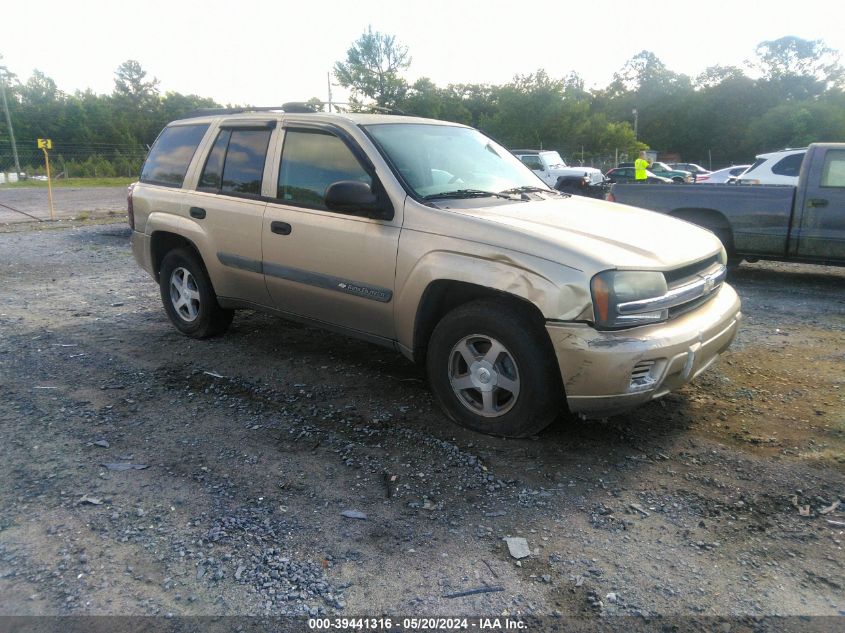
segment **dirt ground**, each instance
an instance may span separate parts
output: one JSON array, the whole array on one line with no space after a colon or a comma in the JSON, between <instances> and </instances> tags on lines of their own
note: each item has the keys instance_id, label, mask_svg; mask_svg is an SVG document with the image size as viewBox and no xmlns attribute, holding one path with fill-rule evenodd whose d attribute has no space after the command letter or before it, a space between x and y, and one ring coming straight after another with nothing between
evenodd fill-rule
<instances>
[{"instance_id":1,"label":"dirt ground","mask_svg":"<svg viewBox=\"0 0 845 633\"><path fill-rule=\"evenodd\" d=\"M74 224L56 230L40 225L6 227L0 242L0 614L275 614L416 615L463 614L596 616L629 615L845 615L845 503L845 441L845 269L769 263L743 264L731 277L744 302L745 323L733 348L696 383L630 414L599 422L563 420L535 439L505 441L464 431L445 420L434 404L422 372L394 352L251 312L239 312L225 337L198 342L179 335L163 314L156 284L131 260L126 224ZM502 538L525 536L532 554L517 563ZM448 597L477 588L483 593Z\"/></svg>"}]
</instances>

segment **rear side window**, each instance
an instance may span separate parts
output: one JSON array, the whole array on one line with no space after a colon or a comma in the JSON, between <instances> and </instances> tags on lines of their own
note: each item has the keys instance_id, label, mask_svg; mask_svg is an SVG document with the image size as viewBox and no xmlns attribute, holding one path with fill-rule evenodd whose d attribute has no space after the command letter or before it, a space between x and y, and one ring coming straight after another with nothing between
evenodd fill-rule
<instances>
[{"instance_id":1,"label":"rear side window","mask_svg":"<svg viewBox=\"0 0 845 633\"><path fill-rule=\"evenodd\" d=\"M235 194L260 195L264 168L271 130L231 129L222 129L219 134L208 156L199 181L199 189Z\"/></svg>"},{"instance_id":2,"label":"rear side window","mask_svg":"<svg viewBox=\"0 0 845 633\"><path fill-rule=\"evenodd\" d=\"M181 187L189 165L199 144L208 128L208 124L171 126L164 129L155 142L144 164L141 175L140 181L146 183L174 187Z\"/></svg>"},{"instance_id":3,"label":"rear side window","mask_svg":"<svg viewBox=\"0 0 845 633\"><path fill-rule=\"evenodd\" d=\"M362 181L372 186L372 179L358 161L346 144L339 138L331 134L320 131L287 130L285 136L277 192L277 197L284 202L325 210L324 198L327 188L332 184L339 181Z\"/></svg>"},{"instance_id":4,"label":"rear side window","mask_svg":"<svg viewBox=\"0 0 845 633\"><path fill-rule=\"evenodd\" d=\"M801 165L803 161L804 155L803 153L788 156L780 160L772 168L773 174L788 176L798 176L800 171Z\"/></svg>"},{"instance_id":5,"label":"rear side window","mask_svg":"<svg viewBox=\"0 0 845 633\"><path fill-rule=\"evenodd\" d=\"M207 160L199 181L198 188L216 191L220 190L222 182L223 167L230 136L230 130L223 130L219 134L211 151L208 156Z\"/></svg>"},{"instance_id":6,"label":"rear side window","mask_svg":"<svg viewBox=\"0 0 845 633\"><path fill-rule=\"evenodd\" d=\"M832 187L845 188L845 150L827 150L822 172L821 187Z\"/></svg>"},{"instance_id":7,"label":"rear side window","mask_svg":"<svg viewBox=\"0 0 845 633\"><path fill-rule=\"evenodd\" d=\"M527 155L525 156L521 156L520 159L526 166L533 170L543 170L543 165L539 157L534 155Z\"/></svg>"}]
</instances>

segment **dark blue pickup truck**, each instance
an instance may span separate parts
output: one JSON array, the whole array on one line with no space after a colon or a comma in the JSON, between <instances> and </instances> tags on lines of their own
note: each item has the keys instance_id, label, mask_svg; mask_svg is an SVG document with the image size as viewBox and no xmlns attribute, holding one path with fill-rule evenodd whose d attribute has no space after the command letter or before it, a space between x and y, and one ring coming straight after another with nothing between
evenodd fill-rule
<instances>
[{"instance_id":1,"label":"dark blue pickup truck","mask_svg":"<svg viewBox=\"0 0 845 633\"><path fill-rule=\"evenodd\" d=\"M684 185L614 184L606 198L611 201L652 210L685 220L711 230L722 240L732 263L764 259L835 265L845 265L845 143L818 143L810 145L804 158L797 186L771 185L720 185L696 186Z\"/></svg>"}]
</instances>

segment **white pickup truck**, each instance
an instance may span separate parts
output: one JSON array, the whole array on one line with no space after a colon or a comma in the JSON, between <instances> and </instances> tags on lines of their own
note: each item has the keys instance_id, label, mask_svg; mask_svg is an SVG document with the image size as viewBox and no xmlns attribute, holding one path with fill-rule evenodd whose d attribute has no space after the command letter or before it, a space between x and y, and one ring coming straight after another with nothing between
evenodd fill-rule
<instances>
[{"instance_id":1,"label":"white pickup truck","mask_svg":"<svg viewBox=\"0 0 845 633\"><path fill-rule=\"evenodd\" d=\"M522 150L512 150L512 153L548 185L554 188L559 188L558 183L561 178L582 177L587 177L591 186L599 185L604 182L604 176L599 169L588 167L568 167L557 151L535 150Z\"/></svg>"}]
</instances>

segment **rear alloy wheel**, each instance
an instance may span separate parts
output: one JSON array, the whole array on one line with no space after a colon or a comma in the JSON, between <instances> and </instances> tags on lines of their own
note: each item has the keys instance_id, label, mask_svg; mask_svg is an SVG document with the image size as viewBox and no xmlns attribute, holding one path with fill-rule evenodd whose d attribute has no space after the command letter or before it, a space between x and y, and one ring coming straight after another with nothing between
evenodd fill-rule
<instances>
[{"instance_id":1,"label":"rear alloy wheel","mask_svg":"<svg viewBox=\"0 0 845 633\"><path fill-rule=\"evenodd\" d=\"M460 425L487 434L510 437L523 437L534 435L554 421L562 408L563 393L558 366L541 320L527 309L505 302L485 299L462 305L445 315L434 329L428 346L427 367L431 387L441 407L449 418Z\"/></svg>"},{"instance_id":2,"label":"rear alloy wheel","mask_svg":"<svg viewBox=\"0 0 845 633\"><path fill-rule=\"evenodd\" d=\"M170 320L183 334L196 338L205 338L224 332L231 323L234 312L220 307L205 269L196 253L188 248L178 248L167 253L162 262L159 275L162 302Z\"/></svg>"}]
</instances>

